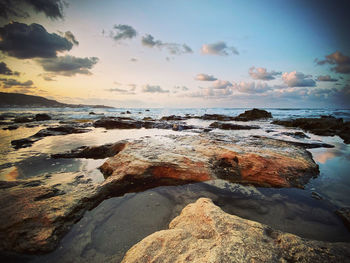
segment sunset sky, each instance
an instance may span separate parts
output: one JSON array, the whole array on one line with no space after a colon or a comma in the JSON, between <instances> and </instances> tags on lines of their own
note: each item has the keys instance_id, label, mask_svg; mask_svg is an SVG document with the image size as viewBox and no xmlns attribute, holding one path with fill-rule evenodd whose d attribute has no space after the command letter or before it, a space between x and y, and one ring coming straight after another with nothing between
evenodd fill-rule
<instances>
[{"instance_id":1,"label":"sunset sky","mask_svg":"<svg viewBox=\"0 0 350 263\"><path fill-rule=\"evenodd\" d=\"M102 104L119 107L306 107L350 108L350 1L246 0L242 1L186 0L177 1L129 0L40 0L0 0L0 91L5 92L15 92L42 96L69 103Z\"/></svg>"}]
</instances>

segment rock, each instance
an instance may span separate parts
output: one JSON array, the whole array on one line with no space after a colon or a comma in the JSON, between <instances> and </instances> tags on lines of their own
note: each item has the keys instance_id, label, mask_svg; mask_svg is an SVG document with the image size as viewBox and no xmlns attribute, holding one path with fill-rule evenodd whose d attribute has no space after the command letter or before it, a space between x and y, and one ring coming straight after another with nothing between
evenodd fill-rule
<instances>
[{"instance_id":1,"label":"rock","mask_svg":"<svg viewBox=\"0 0 350 263\"><path fill-rule=\"evenodd\" d=\"M235 121L250 121L254 120L263 119L272 118L272 114L271 113L264 110L256 109L255 108L251 110L248 110L234 118Z\"/></svg>"},{"instance_id":2,"label":"rock","mask_svg":"<svg viewBox=\"0 0 350 263\"><path fill-rule=\"evenodd\" d=\"M209 125L210 128L215 128L227 130L246 130L255 129L259 129L259 127L257 126L239 125L230 123L214 122Z\"/></svg>"},{"instance_id":3,"label":"rock","mask_svg":"<svg viewBox=\"0 0 350 263\"><path fill-rule=\"evenodd\" d=\"M326 136L332 136L337 135L343 139L345 143L350 144L350 122L343 122L342 118L337 119L337 118L326 116L321 117L323 118L300 118L292 120L276 120L271 123L288 127L297 127L317 135Z\"/></svg>"},{"instance_id":4,"label":"rock","mask_svg":"<svg viewBox=\"0 0 350 263\"><path fill-rule=\"evenodd\" d=\"M164 121L177 121L187 119L181 116L171 115L169 116L164 116L159 120Z\"/></svg>"},{"instance_id":5,"label":"rock","mask_svg":"<svg viewBox=\"0 0 350 263\"><path fill-rule=\"evenodd\" d=\"M15 149L17 149L29 147L33 144L36 140L29 138L25 138L21 139L13 140L12 139L11 144Z\"/></svg>"},{"instance_id":6,"label":"rock","mask_svg":"<svg viewBox=\"0 0 350 263\"><path fill-rule=\"evenodd\" d=\"M31 118L27 117L17 117L12 121L15 123L21 123L32 122L35 121Z\"/></svg>"},{"instance_id":7,"label":"rock","mask_svg":"<svg viewBox=\"0 0 350 263\"><path fill-rule=\"evenodd\" d=\"M306 149L319 148L334 148L334 145L329 144L325 143L313 142L303 142L293 141L289 141L278 139L274 139L274 140L282 142L284 142L297 146L302 147ZM253 135L253 137L258 138L263 138L268 139L268 137L256 135Z\"/></svg>"},{"instance_id":8,"label":"rock","mask_svg":"<svg viewBox=\"0 0 350 263\"><path fill-rule=\"evenodd\" d=\"M303 138L307 138L309 139L311 138L304 133L302 132L283 132L280 134L290 136L297 139Z\"/></svg>"},{"instance_id":9,"label":"rock","mask_svg":"<svg viewBox=\"0 0 350 263\"><path fill-rule=\"evenodd\" d=\"M89 115L95 115L97 114L93 112L89 112Z\"/></svg>"},{"instance_id":10,"label":"rock","mask_svg":"<svg viewBox=\"0 0 350 263\"><path fill-rule=\"evenodd\" d=\"M60 239L69 229L71 225L81 218L85 211L94 207L107 198L113 196L120 196L130 192L136 192L162 185L177 185L220 178L232 182L238 182L243 184L279 187L302 187L312 177L318 175L318 165L311 159L311 154L302 147L274 139L249 137L243 141L208 133L204 134L181 136L170 135L156 138L148 137L130 142L120 142L110 145L105 145L97 147L84 147L68 153L65 157L99 158L113 155L99 168L107 179L99 184L94 184L87 178L80 174L63 173L6 183L0 181L0 251L8 251L24 253L35 253L52 251L58 244Z\"/></svg>"},{"instance_id":11,"label":"rock","mask_svg":"<svg viewBox=\"0 0 350 263\"><path fill-rule=\"evenodd\" d=\"M210 199L200 198L196 202L185 207L179 216L172 220L167 230L158 231L147 237L132 247L126 254L121 263L144 262L223 262L336 262L348 262L350 257L350 243L331 243L304 239L292 234L280 232L262 224L225 213L218 207L214 205Z\"/></svg>"},{"instance_id":12,"label":"rock","mask_svg":"<svg viewBox=\"0 0 350 263\"><path fill-rule=\"evenodd\" d=\"M335 213L343 220L344 224L349 230L350 232L350 207L346 207L338 209Z\"/></svg>"},{"instance_id":13,"label":"rock","mask_svg":"<svg viewBox=\"0 0 350 263\"><path fill-rule=\"evenodd\" d=\"M51 155L51 157L56 158L83 158L102 159L114 156L122 150L123 150L127 143L126 141L122 141L112 144L107 144L100 146L92 146L90 147L86 146L80 147L71 151L71 152L59 154L55 154Z\"/></svg>"},{"instance_id":14,"label":"rock","mask_svg":"<svg viewBox=\"0 0 350 263\"><path fill-rule=\"evenodd\" d=\"M91 198L95 191L95 186L86 178L78 174L67 173L53 175L51 178L42 178L34 180L20 180L8 187L0 187L0 251L9 251L23 253L39 253L52 251L57 245L59 240L68 230L72 224L81 218L86 209L90 209L95 205L98 200Z\"/></svg>"},{"instance_id":15,"label":"rock","mask_svg":"<svg viewBox=\"0 0 350 263\"><path fill-rule=\"evenodd\" d=\"M19 128L19 126L17 125L10 125L7 127L3 128L3 130L15 130Z\"/></svg>"},{"instance_id":16,"label":"rock","mask_svg":"<svg viewBox=\"0 0 350 263\"><path fill-rule=\"evenodd\" d=\"M37 121L44 121L53 119L48 115L48 114L42 113L44 114L36 114L34 119Z\"/></svg>"},{"instance_id":17,"label":"rock","mask_svg":"<svg viewBox=\"0 0 350 263\"><path fill-rule=\"evenodd\" d=\"M93 126L96 127L103 127L107 129L138 129L142 127L142 122L133 120L131 119L119 118L115 118L110 117L106 118L103 118L94 122Z\"/></svg>"},{"instance_id":18,"label":"rock","mask_svg":"<svg viewBox=\"0 0 350 263\"><path fill-rule=\"evenodd\" d=\"M40 140L45 137L51 136L64 135L78 133L84 133L90 131L90 129L83 128L79 126L75 125L64 125L55 127L50 127L41 130L35 134L27 138L20 139L11 141L11 145L16 149L22 148L29 147L35 142Z\"/></svg>"},{"instance_id":19,"label":"rock","mask_svg":"<svg viewBox=\"0 0 350 263\"><path fill-rule=\"evenodd\" d=\"M145 117L144 116L143 121L153 121L155 120L150 117Z\"/></svg>"},{"instance_id":20,"label":"rock","mask_svg":"<svg viewBox=\"0 0 350 263\"><path fill-rule=\"evenodd\" d=\"M231 140L225 141L210 134L203 134L194 136L167 136L167 145L158 139L146 138L141 141L130 142L120 153L109 159L99 168L106 178L105 183L114 185L114 187L122 189L127 186L131 189L145 189L161 185L172 185L216 179L222 179L232 182L262 186L283 187L302 187L310 178L319 175L318 165L312 159L311 154L302 147L286 142L265 138L252 138L244 142L236 143Z\"/></svg>"},{"instance_id":21,"label":"rock","mask_svg":"<svg viewBox=\"0 0 350 263\"><path fill-rule=\"evenodd\" d=\"M165 118L161 121L153 121L151 118L145 117L143 121L134 120L130 118L114 117L107 118L103 118L94 122L94 127L103 127L107 129L138 129L142 128L151 129L171 129L177 131L192 129L197 128L191 125L187 125L184 123L172 123L164 122Z\"/></svg>"},{"instance_id":22,"label":"rock","mask_svg":"<svg viewBox=\"0 0 350 263\"><path fill-rule=\"evenodd\" d=\"M204 114L204 115L200 117L196 117L204 120L213 120L226 121L230 121L234 120L234 117L224 115L220 114Z\"/></svg>"},{"instance_id":23,"label":"rock","mask_svg":"<svg viewBox=\"0 0 350 263\"><path fill-rule=\"evenodd\" d=\"M318 193L314 191L311 193L311 197L317 200L323 200L323 197Z\"/></svg>"},{"instance_id":24,"label":"rock","mask_svg":"<svg viewBox=\"0 0 350 263\"><path fill-rule=\"evenodd\" d=\"M148 109L144 110L147 112L150 112L150 110Z\"/></svg>"},{"instance_id":25,"label":"rock","mask_svg":"<svg viewBox=\"0 0 350 263\"><path fill-rule=\"evenodd\" d=\"M126 111L126 114L131 114L131 112L130 111Z\"/></svg>"}]
</instances>

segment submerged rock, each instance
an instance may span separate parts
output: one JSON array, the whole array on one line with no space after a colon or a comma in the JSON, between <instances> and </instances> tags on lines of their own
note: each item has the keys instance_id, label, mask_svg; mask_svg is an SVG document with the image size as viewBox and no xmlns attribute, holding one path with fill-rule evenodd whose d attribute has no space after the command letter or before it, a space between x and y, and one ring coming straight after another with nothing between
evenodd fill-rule
<instances>
[{"instance_id":1,"label":"submerged rock","mask_svg":"<svg viewBox=\"0 0 350 263\"><path fill-rule=\"evenodd\" d=\"M337 135L343 139L345 143L350 144L350 122L344 122L342 118L337 119L331 116L323 116L320 118L300 118L292 120L276 120L271 123L275 124L280 125L288 127L296 127L312 133L317 135L326 136L332 136Z\"/></svg>"},{"instance_id":2,"label":"submerged rock","mask_svg":"<svg viewBox=\"0 0 350 263\"><path fill-rule=\"evenodd\" d=\"M258 129L261 128L257 126L241 125L229 123L215 122L214 122L209 125L210 128L215 128L227 130L247 130L254 129Z\"/></svg>"},{"instance_id":3,"label":"submerged rock","mask_svg":"<svg viewBox=\"0 0 350 263\"><path fill-rule=\"evenodd\" d=\"M168 230L158 231L147 237L132 247L126 254L121 263L144 262L233 262L344 262L350 258L350 243L331 243L304 239L295 235L275 230L263 224L225 213L218 207L214 205L210 199L200 198L196 202L185 207L179 216L172 220Z\"/></svg>"},{"instance_id":4,"label":"submerged rock","mask_svg":"<svg viewBox=\"0 0 350 263\"><path fill-rule=\"evenodd\" d=\"M341 208L336 211L336 213L343 221L345 225L349 230L350 232L350 207L343 207L345 208Z\"/></svg>"}]
</instances>

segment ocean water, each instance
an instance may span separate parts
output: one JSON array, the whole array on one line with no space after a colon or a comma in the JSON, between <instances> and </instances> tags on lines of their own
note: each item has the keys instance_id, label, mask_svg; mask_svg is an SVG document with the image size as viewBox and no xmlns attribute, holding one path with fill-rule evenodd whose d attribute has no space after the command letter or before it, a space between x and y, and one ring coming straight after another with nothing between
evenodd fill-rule
<instances>
[{"instance_id":1,"label":"ocean water","mask_svg":"<svg viewBox=\"0 0 350 263\"><path fill-rule=\"evenodd\" d=\"M277 229L299 235L306 238L335 242L340 241L350 241L350 234L339 217L334 213L338 208L350 206L350 146L343 143L342 139L337 136L330 137L318 136L305 132L310 138L298 139L281 134L286 131L299 131L299 129L289 128L271 124L271 119L244 123L248 125L259 125L261 130L231 131L216 130L210 131L224 135L246 137L253 135L261 135L273 138L306 142L322 142L333 144L335 148L319 148L309 150L320 167L320 175L308 183L304 189L285 189L259 188L228 183L220 180L180 186L159 187L139 193L130 193L120 197L115 197L104 201L92 211L87 212L84 216L61 241L57 250L46 255L38 256L15 256L13 262L105 262L109 260L116 262L120 261L126 251L133 245L149 234L162 229L166 229L171 219L177 216L183 207L201 197L209 197L226 212L269 225ZM248 109L213 108L205 109L105 109L79 108L75 109L61 108L20 108L16 109L0 109L0 115L6 116L0 128L0 180L17 180L54 173L82 171L96 183L102 182L104 178L97 168L106 160L76 159L51 159L51 154L64 152L85 145L99 145L126 139L139 139L145 136L153 136L161 140L164 135L173 134L181 136L196 134L197 130L178 131L154 129L108 130L93 127L89 133L47 137L35 143L31 147L15 150L10 145L11 140L29 137L45 127L57 125L61 122L78 122L82 123L96 120L104 116L121 116L139 119L150 117L157 119L163 116L174 115L184 116L188 114L195 116L206 114L221 114L235 116ZM342 109L265 109L272 113L274 119L283 119L329 115L350 121L350 110ZM28 127L24 124L14 131L2 130L11 119L17 116L33 115L39 113L47 113L54 118L49 121L34 123L39 126ZM214 121L206 121L198 119L189 119L183 122L200 127L207 127ZM321 201L312 197L313 192L322 197Z\"/></svg>"}]
</instances>

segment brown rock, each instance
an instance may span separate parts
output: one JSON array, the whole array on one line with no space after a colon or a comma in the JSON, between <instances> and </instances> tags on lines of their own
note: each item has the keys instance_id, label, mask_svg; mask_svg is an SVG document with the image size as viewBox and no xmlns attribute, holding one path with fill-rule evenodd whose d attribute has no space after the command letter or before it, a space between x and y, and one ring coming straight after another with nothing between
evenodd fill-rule
<instances>
[{"instance_id":1,"label":"brown rock","mask_svg":"<svg viewBox=\"0 0 350 263\"><path fill-rule=\"evenodd\" d=\"M349 230L350 232L350 207L343 207L345 208L341 208L336 211L336 214L343 220L344 224Z\"/></svg>"},{"instance_id":2,"label":"brown rock","mask_svg":"<svg viewBox=\"0 0 350 263\"><path fill-rule=\"evenodd\" d=\"M196 202L185 207L179 216L172 220L168 230L159 231L145 238L130 249L125 256L121 263L144 262L157 262L162 263L175 262L265 262L349 262L350 254L350 243L331 243L307 240L294 235L275 230L265 225L225 213L218 207L214 205L210 199L200 198Z\"/></svg>"},{"instance_id":3,"label":"brown rock","mask_svg":"<svg viewBox=\"0 0 350 263\"><path fill-rule=\"evenodd\" d=\"M276 187L302 187L312 177L318 174L318 165L311 159L311 154L302 147L296 146L290 143L266 138L252 138L246 142L235 143L230 141L225 142L212 136L203 135L197 136L169 136L167 145L157 139L146 138L142 141L131 142L117 155L107 160L100 168L101 172L107 177L106 184L113 184L115 188L131 187L136 187L143 185L144 189L152 187L156 185L185 183L189 182L202 181L219 178L234 182Z\"/></svg>"}]
</instances>

